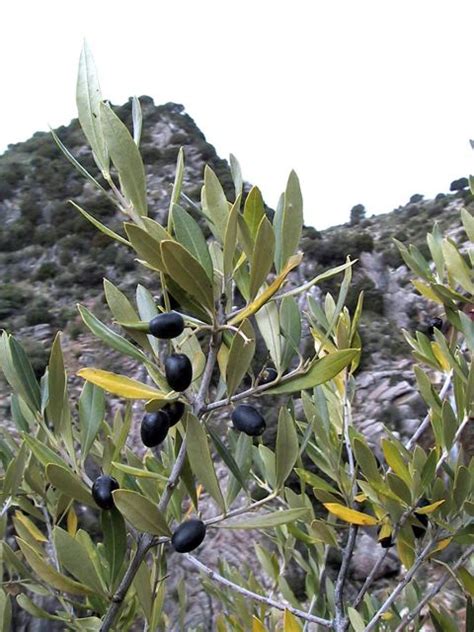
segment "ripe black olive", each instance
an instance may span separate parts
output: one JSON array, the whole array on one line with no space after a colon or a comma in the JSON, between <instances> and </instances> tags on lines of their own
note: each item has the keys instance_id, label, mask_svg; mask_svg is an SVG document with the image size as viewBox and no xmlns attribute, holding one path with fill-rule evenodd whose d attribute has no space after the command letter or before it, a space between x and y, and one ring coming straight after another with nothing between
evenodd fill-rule
<instances>
[{"instance_id":1,"label":"ripe black olive","mask_svg":"<svg viewBox=\"0 0 474 632\"><path fill-rule=\"evenodd\" d=\"M261 385L266 384L272 382L277 378L278 374L275 368L271 367L267 367L262 373L258 380L258 384Z\"/></svg>"},{"instance_id":2,"label":"ripe black olive","mask_svg":"<svg viewBox=\"0 0 474 632\"><path fill-rule=\"evenodd\" d=\"M425 514L417 513L415 510L414 515L415 517L422 526L415 524L412 525L412 530L415 538L419 539L423 538L426 532L426 529L428 525L428 516ZM417 503L417 507L424 507L430 504L426 499L422 499Z\"/></svg>"},{"instance_id":3,"label":"ripe black olive","mask_svg":"<svg viewBox=\"0 0 474 632\"><path fill-rule=\"evenodd\" d=\"M92 495L95 502L102 510L110 510L115 506L112 494L113 491L119 488L119 485L116 479L107 475L101 475L95 479L92 488Z\"/></svg>"},{"instance_id":4,"label":"ripe black olive","mask_svg":"<svg viewBox=\"0 0 474 632\"><path fill-rule=\"evenodd\" d=\"M239 405L233 410L231 417L234 426L237 430L241 431L250 436L257 436L262 434L266 427L265 421L261 414L253 407L249 405Z\"/></svg>"},{"instance_id":5,"label":"ripe black olive","mask_svg":"<svg viewBox=\"0 0 474 632\"><path fill-rule=\"evenodd\" d=\"M178 401L167 403L161 410L167 414L169 422L169 426L171 427L178 423L182 417L185 411L185 403Z\"/></svg>"},{"instance_id":6,"label":"ripe black olive","mask_svg":"<svg viewBox=\"0 0 474 632\"><path fill-rule=\"evenodd\" d=\"M165 373L168 384L174 391L181 392L186 390L190 385L192 381L192 366L190 360L185 354L175 353L167 357L165 361Z\"/></svg>"},{"instance_id":7,"label":"ripe black olive","mask_svg":"<svg viewBox=\"0 0 474 632\"><path fill-rule=\"evenodd\" d=\"M391 535L388 535L378 540L378 541L381 546L381 547L386 549L392 547L394 544ZM381 529L379 527L378 532L379 535Z\"/></svg>"},{"instance_id":8,"label":"ripe black olive","mask_svg":"<svg viewBox=\"0 0 474 632\"><path fill-rule=\"evenodd\" d=\"M141 439L144 445L148 447L154 447L160 444L166 437L170 425L168 415L161 410L154 412L145 414L141 424Z\"/></svg>"},{"instance_id":9,"label":"ripe black olive","mask_svg":"<svg viewBox=\"0 0 474 632\"><path fill-rule=\"evenodd\" d=\"M433 338L434 336L434 330L435 328L441 331L443 326L443 322L441 318L437 317L436 317L429 319L429 320L427 324L427 334L429 338Z\"/></svg>"},{"instance_id":10,"label":"ripe black olive","mask_svg":"<svg viewBox=\"0 0 474 632\"><path fill-rule=\"evenodd\" d=\"M203 542L206 532L206 526L200 519L190 519L180 524L172 535L171 542L173 547L176 552L181 553L189 552L197 548Z\"/></svg>"},{"instance_id":11,"label":"ripe black olive","mask_svg":"<svg viewBox=\"0 0 474 632\"><path fill-rule=\"evenodd\" d=\"M159 314L150 321L149 326L149 333L157 338L164 339L170 339L175 338L183 332L184 328L184 321L181 315L173 311Z\"/></svg>"}]
</instances>

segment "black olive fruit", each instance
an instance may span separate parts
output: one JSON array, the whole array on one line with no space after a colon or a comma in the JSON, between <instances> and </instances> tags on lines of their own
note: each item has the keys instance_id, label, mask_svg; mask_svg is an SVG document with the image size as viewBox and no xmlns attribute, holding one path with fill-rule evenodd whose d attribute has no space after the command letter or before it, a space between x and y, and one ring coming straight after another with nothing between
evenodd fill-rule
<instances>
[{"instance_id":1,"label":"black olive fruit","mask_svg":"<svg viewBox=\"0 0 474 632\"><path fill-rule=\"evenodd\" d=\"M162 313L153 318L149 323L149 333L157 338L164 339L170 339L175 338L183 332L184 328L184 321L181 315L176 312L173 311Z\"/></svg>"},{"instance_id":2,"label":"black olive fruit","mask_svg":"<svg viewBox=\"0 0 474 632\"><path fill-rule=\"evenodd\" d=\"M431 318L428 322L427 330L427 334L429 338L433 338L434 334L434 330L435 328L441 331L443 326L443 322L441 318L437 317L433 317L435 318Z\"/></svg>"},{"instance_id":3,"label":"black olive fruit","mask_svg":"<svg viewBox=\"0 0 474 632\"><path fill-rule=\"evenodd\" d=\"M185 403L178 401L167 403L161 410L167 414L169 422L169 426L171 427L178 423L183 416L185 409Z\"/></svg>"},{"instance_id":4,"label":"black olive fruit","mask_svg":"<svg viewBox=\"0 0 474 632\"><path fill-rule=\"evenodd\" d=\"M141 439L144 445L148 447L154 447L160 444L166 438L170 425L168 415L160 409L159 411L148 413L144 415L141 425Z\"/></svg>"},{"instance_id":5,"label":"black olive fruit","mask_svg":"<svg viewBox=\"0 0 474 632\"><path fill-rule=\"evenodd\" d=\"M249 405L239 405L233 410L231 417L234 427L238 430L250 436L257 436L262 434L266 427L265 421L261 414L253 407Z\"/></svg>"},{"instance_id":6,"label":"black olive fruit","mask_svg":"<svg viewBox=\"0 0 474 632\"><path fill-rule=\"evenodd\" d=\"M206 534L206 526L200 519L190 519L180 524L174 532L171 539L172 546L177 553L185 553L190 552L197 548L203 541Z\"/></svg>"},{"instance_id":7,"label":"black olive fruit","mask_svg":"<svg viewBox=\"0 0 474 632\"><path fill-rule=\"evenodd\" d=\"M412 530L415 538L420 539L424 537L428 524L428 516L425 514L417 513L415 510L414 516L417 520L422 526L418 524L412 524ZM424 507L430 504L426 499L422 499L417 503L417 507Z\"/></svg>"},{"instance_id":8,"label":"black olive fruit","mask_svg":"<svg viewBox=\"0 0 474 632\"><path fill-rule=\"evenodd\" d=\"M258 380L258 384L260 385L267 384L274 381L277 378L278 374L275 368L271 367L266 367L260 376Z\"/></svg>"},{"instance_id":9,"label":"black olive fruit","mask_svg":"<svg viewBox=\"0 0 474 632\"><path fill-rule=\"evenodd\" d=\"M390 548L394 545L391 535L389 535L379 539L378 541L381 547L385 549ZM378 532L379 535L381 529L379 527Z\"/></svg>"},{"instance_id":10,"label":"black olive fruit","mask_svg":"<svg viewBox=\"0 0 474 632\"><path fill-rule=\"evenodd\" d=\"M110 510L115 506L112 494L113 491L119 488L119 485L116 479L107 475L101 475L95 479L92 488L92 495L95 502L102 510Z\"/></svg>"},{"instance_id":11,"label":"black olive fruit","mask_svg":"<svg viewBox=\"0 0 474 632\"><path fill-rule=\"evenodd\" d=\"M190 360L185 354L175 353L167 357L165 361L165 373L168 384L174 391L181 392L186 390L190 385L192 381L192 366Z\"/></svg>"}]
</instances>

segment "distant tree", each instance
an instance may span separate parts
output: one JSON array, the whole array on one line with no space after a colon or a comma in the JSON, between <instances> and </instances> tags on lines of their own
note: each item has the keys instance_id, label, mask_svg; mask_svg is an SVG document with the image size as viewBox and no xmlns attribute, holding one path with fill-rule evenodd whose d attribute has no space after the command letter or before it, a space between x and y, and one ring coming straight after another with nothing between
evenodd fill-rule
<instances>
[{"instance_id":1,"label":"distant tree","mask_svg":"<svg viewBox=\"0 0 474 632\"><path fill-rule=\"evenodd\" d=\"M364 219L366 215L366 211L365 206L361 204L356 204L358 205L353 206L350 212L350 225L355 225L360 223Z\"/></svg>"},{"instance_id":2,"label":"distant tree","mask_svg":"<svg viewBox=\"0 0 474 632\"><path fill-rule=\"evenodd\" d=\"M410 198L409 202L410 204L414 204L418 203L422 201L424 196L421 194L416 193L418 194L413 194Z\"/></svg>"},{"instance_id":3,"label":"distant tree","mask_svg":"<svg viewBox=\"0 0 474 632\"><path fill-rule=\"evenodd\" d=\"M451 182L449 191L460 191L465 189L469 187L469 182L467 178L463 177L458 179Z\"/></svg>"}]
</instances>

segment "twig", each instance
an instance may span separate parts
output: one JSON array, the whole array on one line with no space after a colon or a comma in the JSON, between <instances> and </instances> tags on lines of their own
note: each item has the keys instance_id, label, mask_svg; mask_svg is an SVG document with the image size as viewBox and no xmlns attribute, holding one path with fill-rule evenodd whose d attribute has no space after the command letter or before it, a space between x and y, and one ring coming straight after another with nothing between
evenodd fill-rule
<instances>
[{"instance_id":1,"label":"twig","mask_svg":"<svg viewBox=\"0 0 474 632\"><path fill-rule=\"evenodd\" d=\"M344 610L344 588L356 540L358 529L357 525L351 524L349 530L349 535L343 553L342 560L335 586L335 607L334 630L337 632L343 632L346 630L348 623ZM345 386L343 428L345 447L348 459L349 469L352 483L350 507L353 505L353 499L357 489L355 479L356 475L354 458L351 445L349 433L349 428L351 416L350 406L347 395L347 382Z\"/></svg>"},{"instance_id":2,"label":"twig","mask_svg":"<svg viewBox=\"0 0 474 632\"><path fill-rule=\"evenodd\" d=\"M452 577L452 571L454 571L469 558L470 555L474 553L474 546L470 546L450 569L446 571L437 583L432 587L415 608L404 616L400 624L395 630L395 632L401 632L406 629L406 627L421 611L426 604L434 597L438 594L443 587Z\"/></svg>"},{"instance_id":3,"label":"twig","mask_svg":"<svg viewBox=\"0 0 474 632\"><path fill-rule=\"evenodd\" d=\"M204 565L196 558L189 554L184 554L185 558L205 574L211 579L250 599L257 601L271 607L282 611L287 610L296 616L307 621L318 624L328 629L332 627L332 621L312 615L288 605L283 604L246 589L231 581Z\"/></svg>"},{"instance_id":4,"label":"twig","mask_svg":"<svg viewBox=\"0 0 474 632\"><path fill-rule=\"evenodd\" d=\"M369 632L375 628L381 616L387 611L397 598L402 591L411 581L431 551L434 539L432 537L418 556L411 568L409 569L404 578L397 586L368 623L365 629L365 632Z\"/></svg>"}]
</instances>

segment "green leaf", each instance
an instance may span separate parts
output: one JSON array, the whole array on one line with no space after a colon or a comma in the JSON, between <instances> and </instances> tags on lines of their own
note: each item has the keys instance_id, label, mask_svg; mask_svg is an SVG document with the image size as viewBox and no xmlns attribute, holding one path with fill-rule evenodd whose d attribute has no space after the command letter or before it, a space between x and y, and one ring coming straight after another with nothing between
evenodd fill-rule
<instances>
[{"instance_id":1,"label":"green leaf","mask_svg":"<svg viewBox=\"0 0 474 632\"><path fill-rule=\"evenodd\" d=\"M239 433L235 450L233 450L233 455L240 473L240 478L235 477L231 472L227 489L227 505L230 506L237 496L242 487L241 482L247 479L252 463L252 451L253 443L252 438L244 433Z\"/></svg>"},{"instance_id":2,"label":"green leaf","mask_svg":"<svg viewBox=\"0 0 474 632\"><path fill-rule=\"evenodd\" d=\"M153 399L166 399L166 394L154 388L130 378L110 372L93 368L83 368L76 374L89 382L90 382L109 392L128 399L146 400Z\"/></svg>"},{"instance_id":3,"label":"green leaf","mask_svg":"<svg viewBox=\"0 0 474 632\"><path fill-rule=\"evenodd\" d=\"M145 561L143 561L138 568L133 583L135 589L147 622L150 622L152 613L153 599L150 573L147 565Z\"/></svg>"},{"instance_id":4,"label":"green leaf","mask_svg":"<svg viewBox=\"0 0 474 632\"><path fill-rule=\"evenodd\" d=\"M464 207L461 211L461 216L463 225L466 233L470 241L474 243L474 218Z\"/></svg>"},{"instance_id":5,"label":"green leaf","mask_svg":"<svg viewBox=\"0 0 474 632\"><path fill-rule=\"evenodd\" d=\"M202 266L197 259L190 254L185 248L176 242L169 240L164 240L161 244L161 251L166 270L170 277L184 290L200 302L212 312L214 308L213 288L211 282Z\"/></svg>"},{"instance_id":6,"label":"green leaf","mask_svg":"<svg viewBox=\"0 0 474 632\"><path fill-rule=\"evenodd\" d=\"M59 591L77 595L91 595L95 592L87 586L77 582L61 574L48 564L46 560L25 541L17 537L17 542L26 560L36 574L52 588L59 590Z\"/></svg>"},{"instance_id":7,"label":"green leaf","mask_svg":"<svg viewBox=\"0 0 474 632\"><path fill-rule=\"evenodd\" d=\"M105 596L105 587L96 571L94 565L89 557L87 549L75 538L56 525L53 530L53 539L59 561L64 568L79 581L91 588L96 592Z\"/></svg>"},{"instance_id":8,"label":"green leaf","mask_svg":"<svg viewBox=\"0 0 474 632\"><path fill-rule=\"evenodd\" d=\"M294 421L286 408L281 407L279 415L276 444L276 489L280 489L283 485L290 474L295 464L298 457L299 451L298 437Z\"/></svg>"},{"instance_id":9,"label":"green leaf","mask_svg":"<svg viewBox=\"0 0 474 632\"><path fill-rule=\"evenodd\" d=\"M118 171L123 194L132 203L134 210L138 216L147 216L146 187L146 179L144 166L138 149L127 128L108 105L101 103L100 110L103 132L111 158Z\"/></svg>"},{"instance_id":10,"label":"green leaf","mask_svg":"<svg viewBox=\"0 0 474 632\"><path fill-rule=\"evenodd\" d=\"M286 369L289 365L294 355L298 351L301 337L301 317L297 302L292 296L288 296L282 299L280 306L280 317L281 329L285 339L282 354L282 368Z\"/></svg>"},{"instance_id":11,"label":"green leaf","mask_svg":"<svg viewBox=\"0 0 474 632\"><path fill-rule=\"evenodd\" d=\"M253 239L256 237L258 229L265 214L263 199L260 190L255 186L253 186L246 199L245 203L243 216Z\"/></svg>"},{"instance_id":12,"label":"green leaf","mask_svg":"<svg viewBox=\"0 0 474 632\"><path fill-rule=\"evenodd\" d=\"M119 471L123 472L131 476L139 478L146 478L164 481L169 480L164 476L156 472L145 469L142 469L121 463L113 461L112 466Z\"/></svg>"},{"instance_id":13,"label":"green leaf","mask_svg":"<svg viewBox=\"0 0 474 632\"><path fill-rule=\"evenodd\" d=\"M363 438L355 437L352 443L354 453L358 464L364 474L369 482L381 482L381 477L376 460L373 453Z\"/></svg>"},{"instance_id":14,"label":"green leaf","mask_svg":"<svg viewBox=\"0 0 474 632\"><path fill-rule=\"evenodd\" d=\"M46 611L38 606L28 597L26 593L20 593L16 598L18 605L35 619L43 619L55 621L66 621L63 617L51 614ZM2 632L6 632L7 628L1 628Z\"/></svg>"},{"instance_id":15,"label":"green leaf","mask_svg":"<svg viewBox=\"0 0 474 632\"><path fill-rule=\"evenodd\" d=\"M10 359L16 376L21 385L20 394L34 412L41 410L41 395L39 385L30 362L23 348L12 335L8 339L9 353Z\"/></svg>"},{"instance_id":16,"label":"green leaf","mask_svg":"<svg viewBox=\"0 0 474 632\"><path fill-rule=\"evenodd\" d=\"M255 333L249 321L244 319L239 328L239 332L234 335L230 349L226 369L226 378L227 390L229 397L233 394L240 384L249 367L255 352ZM241 334L243 334L249 340L246 342Z\"/></svg>"},{"instance_id":17,"label":"green leaf","mask_svg":"<svg viewBox=\"0 0 474 632\"><path fill-rule=\"evenodd\" d=\"M184 174L184 152L183 147L180 147L177 160L175 176L171 197L169 211L172 212L172 208L174 204L177 204L180 198L183 180ZM170 230L170 225L168 227Z\"/></svg>"},{"instance_id":18,"label":"green leaf","mask_svg":"<svg viewBox=\"0 0 474 632\"><path fill-rule=\"evenodd\" d=\"M109 577L109 589L113 590L123 565L127 550L127 536L125 523L122 514L114 507L111 511L101 511L101 524L103 535L103 541L105 552L105 556L108 563Z\"/></svg>"},{"instance_id":19,"label":"green leaf","mask_svg":"<svg viewBox=\"0 0 474 632\"><path fill-rule=\"evenodd\" d=\"M76 203L71 200L69 202L91 223L101 232L111 238L126 246L131 247L130 242L103 224L82 208Z\"/></svg>"},{"instance_id":20,"label":"green leaf","mask_svg":"<svg viewBox=\"0 0 474 632\"><path fill-rule=\"evenodd\" d=\"M3 483L2 491L4 495L16 495L18 489L23 479L25 468L27 462L28 452L26 443L23 443L14 458L10 462L6 471Z\"/></svg>"},{"instance_id":21,"label":"green leaf","mask_svg":"<svg viewBox=\"0 0 474 632\"><path fill-rule=\"evenodd\" d=\"M148 363L148 358L137 348L127 340L104 324L84 306L78 305L78 309L82 319L85 324L92 333L110 347L122 354L133 358L143 363Z\"/></svg>"},{"instance_id":22,"label":"green leaf","mask_svg":"<svg viewBox=\"0 0 474 632\"><path fill-rule=\"evenodd\" d=\"M254 249L250 267L251 274L250 279L250 301L255 298L260 288L266 279L272 267L275 249L275 237L272 225L264 215L258 229L256 236Z\"/></svg>"},{"instance_id":23,"label":"green leaf","mask_svg":"<svg viewBox=\"0 0 474 632\"><path fill-rule=\"evenodd\" d=\"M288 180L286 190L283 196L283 203L278 206L275 213L274 226L276 239L275 258L275 264L278 271L282 270L289 258L294 254L298 247L301 236L303 224L303 202L298 178L295 172L291 171Z\"/></svg>"},{"instance_id":24,"label":"green leaf","mask_svg":"<svg viewBox=\"0 0 474 632\"><path fill-rule=\"evenodd\" d=\"M172 208L172 215L175 235L178 242L199 261L206 272L208 278L212 280L213 276L213 267L212 263L204 236L200 227L190 214L177 204L174 204Z\"/></svg>"},{"instance_id":25,"label":"green leaf","mask_svg":"<svg viewBox=\"0 0 474 632\"><path fill-rule=\"evenodd\" d=\"M104 286L105 298L110 310L116 321L123 323L139 323L140 319L137 313L128 298L112 283L108 279L104 279ZM127 329L127 334L141 346L148 351L152 351L151 350L147 335L143 332L132 329Z\"/></svg>"},{"instance_id":26,"label":"green leaf","mask_svg":"<svg viewBox=\"0 0 474 632\"><path fill-rule=\"evenodd\" d=\"M363 632L366 628L364 620L360 614L352 607L348 607L348 613L349 619L354 629L354 632Z\"/></svg>"},{"instance_id":27,"label":"green leaf","mask_svg":"<svg viewBox=\"0 0 474 632\"><path fill-rule=\"evenodd\" d=\"M403 459L396 445L387 439L382 439L382 446L385 459L387 463L396 474L411 488L413 483L408 468Z\"/></svg>"},{"instance_id":28,"label":"green leaf","mask_svg":"<svg viewBox=\"0 0 474 632\"><path fill-rule=\"evenodd\" d=\"M48 379L49 399L47 409L49 419L52 420L56 432L61 431L64 408L68 405L66 394L66 376L62 352L61 348L60 333L58 333L55 338L52 346L48 368Z\"/></svg>"},{"instance_id":29,"label":"green leaf","mask_svg":"<svg viewBox=\"0 0 474 632\"><path fill-rule=\"evenodd\" d=\"M280 328L279 312L276 303L270 302L262 307L255 315L258 327L277 371L279 371L281 364L281 351Z\"/></svg>"},{"instance_id":30,"label":"green leaf","mask_svg":"<svg viewBox=\"0 0 474 632\"><path fill-rule=\"evenodd\" d=\"M105 414L105 399L103 390L89 382L85 382L79 401L79 418L81 441L81 450L82 460L84 461L88 454L96 437Z\"/></svg>"},{"instance_id":31,"label":"green leaf","mask_svg":"<svg viewBox=\"0 0 474 632\"><path fill-rule=\"evenodd\" d=\"M163 515L152 502L140 494L133 491L120 489L113 492L114 501L116 506L130 524L140 531L160 536L170 536L171 532Z\"/></svg>"},{"instance_id":32,"label":"green leaf","mask_svg":"<svg viewBox=\"0 0 474 632\"><path fill-rule=\"evenodd\" d=\"M213 431L210 427L206 427L208 433L219 455L227 466L232 474L239 483L241 488L245 488L246 482L239 468L239 466L235 460L231 452L224 444L217 433Z\"/></svg>"},{"instance_id":33,"label":"green leaf","mask_svg":"<svg viewBox=\"0 0 474 632\"><path fill-rule=\"evenodd\" d=\"M225 503L214 468L207 439L206 432L195 416L187 413L186 422L186 431L187 453L191 468L193 472L222 510L225 511Z\"/></svg>"},{"instance_id":34,"label":"green leaf","mask_svg":"<svg viewBox=\"0 0 474 632\"><path fill-rule=\"evenodd\" d=\"M242 193L243 185L243 181L241 169L240 165L236 157L232 154L229 155L229 161L232 177L234 183L235 193L236 200Z\"/></svg>"},{"instance_id":35,"label":"green leaf","mask_svg":"<svg viewBox=\"0 0 474 632\"><path fill-rule=\"evenodd\" d=\"M218 528L235 529L257 529L270 528L289 523L292 523L307 516L309 512L309 508L297 508L295 509L283 510L248 518L238 522L226 522L218 523Z\"/></svg>"},{"instance_id":36,"label":"green leaf","mask_svg":"<svg viewBox=\"0 0 474 632\"><path fill-rule=\"evenodd\" d=\"M204 186L202 192L202 208L205 215L209 218L210 222L209 226L216 239L223 244L229 209L228 203L223 189L216 175L210 167L206 165L204 173Z\"/></svg>"},{"instance_id":37,"label":"green leaf","mask_svg":"<svg viewBox=\"0 0 474 632\"><path fill-rule=\"evenodd\" d=\"M224 236L223 257L223 267L224 275L226 279L231 276L233 269L233 262L236 252L238 220L239 216L240 198L239 196L229 212Z\"/></svg>"},{"instance_id":38,"label":"green leaf","mask_svg":"<svg viewBox=\"0 0 474 632\"><path fill-rule=\"evenodd\" d=\"M50 483L60 491L67 497L75 499L79 502L95 508L96 505L92 498L90 491L80 479L70 470L63 466L51 463L46 466L46 475Z\"/></svg>"},{"instance_id":39,"label":"green leaf","mask_svg":"<svg viewBox=\"0 0 474 632\"><path fill-rule=\"evenodd\" d=\"M61 467L65 467L65 462L52 450L34 436L25 433L22 435L24 440L38 461L45 467L49 464L53 463Z\"/></svg>"},{"instance_id":40,"label":"green leaf","mask_svg":"<svg viewBox=\"0 0 474 632\"><path fill-rule=\"evenodd\" d=\"M79 121L90 146L98 166L104 174L109 172L109 161L107 149L101 124L101 113L100 106L102 101L102 97L97 72L92 54L86 42L85 43L81 52L76 89L76 101L78 112Z\"/></svg>"},{"instance_id":41,"label":"green leaf","mask_svg":"<svg viewBox=\"0 0 474 632\"><path fill-rule=\"evenodd\" d=\"M468 267L455 245L446 239L443 242L442 247L447 269L456 281L461 285L463 289L472 294L474 293L474 284L472 280L472 272Z\"/></svg>"},{"instance_id":42,"label":"green leaf","mask_svg":"<svg viewBox=\"0 0 474 632\"><path fill-rule=\"evenodd\" d=\"M160 246L160 242L146 230L131 223L125 223L124 227L131 244L138 256L148 264L151 269L159 271L163 271L165 267L161 253Z\"/></svg>"},{"instance_id":43,"label":"green leaf","mask_svg":"<svg viewBox=\"0 0 474 632\"><path fill-rule=\"evenodd\" d=\"M461 465L456 472L456 476L454 484L454 488L453 493L455 505L457 509L461 509L465 500L467 499L472 489L472 479L471 474L468 468L463 465Z\"/></svg>"},{"instance_id":44,"label":"green leaf","mask_svg":"<svg viewBox=\"0 0 474 632\"><path fill-rule=\"evenodd\" d=\"M263 394L279 394L290 393L303 390L308 389L327 382L332 379L351 363L352 360L359 351L358 349L346 349L333 352L321 359L316 360L307 372L301 376L296 376L285 381L284 378L280 384L267 390L263 391Z\"/></svg>"}]
</instances>

